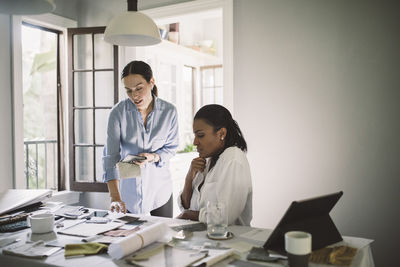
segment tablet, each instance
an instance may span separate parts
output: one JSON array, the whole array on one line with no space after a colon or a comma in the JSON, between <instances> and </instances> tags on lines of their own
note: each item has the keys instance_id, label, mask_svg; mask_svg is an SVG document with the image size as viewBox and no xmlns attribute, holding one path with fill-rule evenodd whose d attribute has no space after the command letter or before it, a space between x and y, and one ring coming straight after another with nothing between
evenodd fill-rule
<instances>
[{"instance_id":1,"label":"tablet","mask_svg":"<svg viewBox=\"0 0 400 267\"><path fill-rule=\"evenodd\" d=\"M329 215L329 213L344 193L341 191L336 193L298 201L293 201L267 240L264 245L264 249L274 251L284 255L286 255L284 244L284 234L289 231L302 231L310 233L312 236L312 249L313 251L343 240L338 230Z\"/></svg>"}]
</instances>

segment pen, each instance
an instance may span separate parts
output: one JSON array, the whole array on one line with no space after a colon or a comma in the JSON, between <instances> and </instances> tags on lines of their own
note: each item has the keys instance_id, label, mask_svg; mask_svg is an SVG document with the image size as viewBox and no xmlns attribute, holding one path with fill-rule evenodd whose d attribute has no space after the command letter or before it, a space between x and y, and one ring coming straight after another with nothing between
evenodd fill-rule
<instances>
[{"instance_id":1,"label":"pen","mask_svg":"<svg viewBox=\"0 0 400 267\"><path fill-rule=\"evenodd\" d=\"M66 219L63 217L59 219L55 222L54 226L55 224L56 228L64 227L64 224L62 222Z\"/></svg>"},{"instance_id":2,"label":"pen","mask_svg":"<svg viewBox=\"0 0 400 267\"><path fill-rule=\"evenodd\" d=\"M55 221L55 225L56 225L64 221L65 219L66 218L62 217L61 218Z\"/></svg>"},{"instance_id":3,"label":"pen","mask_svg":"<svg viewBox=\"0 0 400 267\"><path fill-rule=\"evenodd\" d=\"M82 241L86 242L90 242L95 240L99 238L100 236L99 235L95 235L95 236L83 238Z\"/></svg>"},{"instance_id":4,"label":"pen","mask_svg":"<svg viewBox=\"0 0 400 267\"><path fill-rule=\"evenodd\" d=\"M73 227L82 223L85 223L86 221L86 219L85 219L78 221L78 222L68 226L65 227L67 228L62 229L63 231Z\"/></svg>"}]
</instances>

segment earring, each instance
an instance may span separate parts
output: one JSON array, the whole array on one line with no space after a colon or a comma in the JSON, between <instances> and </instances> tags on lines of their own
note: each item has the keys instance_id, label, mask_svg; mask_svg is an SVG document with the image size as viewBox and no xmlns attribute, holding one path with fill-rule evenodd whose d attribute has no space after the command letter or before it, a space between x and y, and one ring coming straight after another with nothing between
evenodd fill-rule
<instances>
[{"instance_id":1,"label":"earring","mask_svg":"<svg viewBox=\"0 0 400 267\"><path fill-rule=\"evenodd\" d=\"M225 139L223 138L222 136L220 139L221 141Z\"/></svg>"}]
</instances>

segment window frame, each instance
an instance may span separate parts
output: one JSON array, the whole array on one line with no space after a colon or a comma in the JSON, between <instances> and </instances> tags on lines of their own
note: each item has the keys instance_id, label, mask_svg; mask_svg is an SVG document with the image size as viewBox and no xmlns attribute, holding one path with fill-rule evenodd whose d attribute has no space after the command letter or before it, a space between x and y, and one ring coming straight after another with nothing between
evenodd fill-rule
<instances>
[{"instance_id":1,"label":"window frame","mask_svg":"<svg viewBox=\"0 0 400 267\"><path fill-rule=\"evenodd\" d=\"M100 34L104 33L106 26L102 26L100 27L68 28L68 82L69 86L68 95L68 105L69 155L69 168L70 190L74 191L97 192L109 192L106 183L96 181L96 150L95 148L104 146L104 144L96 144L95 139L96 131L95 111L102 109L111 109L112 107L95 106L95 76L96 72L107 71L113 70L114 83L114 97L113 106L118 102L118 86L119 82L118 79L119 75L118 70L118 46L113 45L113 68L109 69L95 69L94 42L94 38L95 34ZM78 35L81 34L91 34L92 40L91 50L93 51L92 64L91 69L79 70L74 70L74 46L73 41L74 35ZM76 107L74 101L75 101L74 92L74 73L78 72L92 72L92 81L93 105L90 107ZM84 110L86 109L93 110L93 144L81 144L77 145L75 142L75 110ZM75 162L76 158L75 151L75 147L93 147L93 181L88 182L76 181L76 169Z\"/></svg>"},{"instance_id":2,"label":"window frame","mask_svg":"<svg viewBox=\"0 0 400 267\"><path fill-rule=\"evenodd\" d=\"M12 130L11 134L12 140L12 157L10 162L11 170L9 177L10 188L23 189L27 189L26 177L24 173L25 168L24 155L24 137L23 114L22 50L22 42L21 37L22 29L22 21L37 25L61 31L59 51L60 55L60 64L61 94L62 102L60 108L60 112L64 117L62 122L63 128L62 136L64 136L62 142L64 151L62 151L64 159L64 167L61 171L66 179L58 184L59 191L69 188L68 169L68 161L66 156L68 153L68 146L65 137L68 135L66 121L67 117L67 90L68 86L67 73L67 28L77 27L77 23L75 20L51 13L30 16L28 15L15 15L10 18L11 35L10 38L12 44L10 57L11 63L11 106Z\"/></svg>"},{"instance_id":3,"label":"window frame","mask_svg":"<svg viewBox=\"0 0 400 267\"><path fill-rule=\"evenodd\" d=\"M220 64L216 65L211 65L201 66L200 69L200 77L201 91L200 95L201 101L201 106L202 106L208 103L204 103L204 89L211 88L213 88L213 103L216 103L216 88L222 88L222 90L224 89L224 85L220 86L221 85L216 85L215 80L215 70L220 68L223 69L223 64ZM203 79L203 71L206 70L210 70L208 69L212 69L213 73L213 85L211 86L204 86Z\"/></svg>"}]
</instances>

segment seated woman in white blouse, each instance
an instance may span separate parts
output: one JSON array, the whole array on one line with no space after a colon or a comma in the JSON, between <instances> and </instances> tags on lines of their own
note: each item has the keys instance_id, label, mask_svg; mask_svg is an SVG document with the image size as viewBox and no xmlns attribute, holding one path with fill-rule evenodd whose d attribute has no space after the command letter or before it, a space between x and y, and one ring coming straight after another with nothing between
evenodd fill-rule
<instances>
[{"instance_id":1,"label":"seated woman in white blouse","mask_svg":"<svg viewBox=\"0 0 400 267\"><path fill-rule=\"evenodd\" d=\"M177 218L194 220L206 223L206 207L208 201L219 202L225 202L228 215L228 224L245 225L249 226L252 218L252 186L250 170L246 155L247 146L240 129L228 110L222 106L213 104L204 106L197 112L194 118L193 129L195 136L193 144L197 147L199 157L192 160L190 167L185 180L184 188L181 194L178 198L178 204L182 212Z\"/></svg>"}]
</instances>

